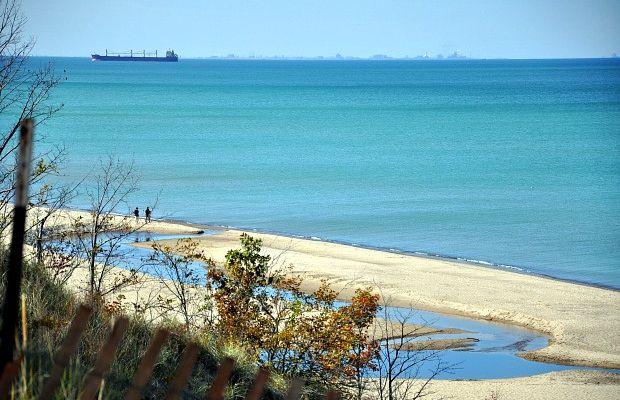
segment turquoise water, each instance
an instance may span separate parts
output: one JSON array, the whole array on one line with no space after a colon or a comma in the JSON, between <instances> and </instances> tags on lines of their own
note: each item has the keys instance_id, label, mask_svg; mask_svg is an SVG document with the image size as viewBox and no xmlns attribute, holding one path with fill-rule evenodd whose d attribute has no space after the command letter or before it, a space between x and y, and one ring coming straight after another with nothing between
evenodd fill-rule
<instances>
[{"instance_id":1,"label":"turquoise water","mask_svg":"<svg viewBox=\"0 0 620 400\"><path fill-rule=\"evenodd\" d=\"M159 197L155 216L310 236L358 244L476 260L558 277L620 288L620 62L616 60L446 61L431 62L383 61L253 61L183 60L177 64L99 63L84 59L57 58L53 60L66 79L54 93L54 100L65 104L63 111L38 130L49 146L59 144L67 147L66 181L81 178L101 156L109 153L133 160L142 177L140 192L127 206L144 208ZM85 206L84 197L77 197L74 206Z\"/></svg>"}]
</instances>

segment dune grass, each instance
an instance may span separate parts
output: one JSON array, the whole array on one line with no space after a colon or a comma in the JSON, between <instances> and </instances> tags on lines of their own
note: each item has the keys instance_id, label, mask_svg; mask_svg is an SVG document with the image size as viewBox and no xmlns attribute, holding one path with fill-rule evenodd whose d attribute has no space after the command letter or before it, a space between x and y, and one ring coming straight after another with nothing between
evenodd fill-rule
<instances>
[{"instance_id":1,"label":"dune grass","mask_svg":"<svg viewBox=\"0 0 620 400\"><path fill-rule=\"evenodd\" d=\"M53 354L60 343L80 303L78 299L64 288L53 283L43 268L31 263L24 266L24 275L22 291L25 307L25 326L21 326L18 342L24 357L20 375L14 390L14 398L20 400L35 399L47 374L51 369ZM219 349L210 335L202 333L199 337L188 337L180 327L170 323L167 327L172 333L161 353L148 387L143 398L148 399L160 399L164 397L169 382L173 377L182 352L189 340L196 341L200 347L199 357L183 397L187 399L204 398L222 357L231 357L236 360L236 366L226 393L227 399L243 399L258 369L241 349L225 347ZM106 378L100 395L100 399L122 399L129 386L137 366L156 328L134 317L130 321L129 327L116 354L111 370ZM100 347L109 334L116 314L102 306L95 306L77 353L65 371L61 386L57 393L57 399L73 399L77 398L82 381L91 366ZM280 391L285 384L281 378L273 377L269 388L264 395L265 399L281 398ZM0 295L4 294L4 279L1 280ZM3 276L6 263L2 261ZM27 332L25 341L22 332Z\"/></svg>"}]
</instances>

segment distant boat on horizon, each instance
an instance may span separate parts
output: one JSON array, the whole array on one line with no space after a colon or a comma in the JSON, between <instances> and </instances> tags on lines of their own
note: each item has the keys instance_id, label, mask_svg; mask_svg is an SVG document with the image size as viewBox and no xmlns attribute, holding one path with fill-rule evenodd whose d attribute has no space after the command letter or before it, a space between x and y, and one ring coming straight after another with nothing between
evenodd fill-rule
<instances>
[{"instance_id":1,"label":"distant boat on horizon","mask_svg":"<svg viewBox=\"0 0 620 400\"><path fill-rule=\"evenodd\" d=\"M148 53L144 50L141 52L134 52L131 50L125 53L117 53L109 52L106 48L106 55L91 54L92 61L130 61L153 62L178 62L178 55L172 50L168 50L165 57L159 57L156 50L155 53Z\"/></svg>"}]
</instances>

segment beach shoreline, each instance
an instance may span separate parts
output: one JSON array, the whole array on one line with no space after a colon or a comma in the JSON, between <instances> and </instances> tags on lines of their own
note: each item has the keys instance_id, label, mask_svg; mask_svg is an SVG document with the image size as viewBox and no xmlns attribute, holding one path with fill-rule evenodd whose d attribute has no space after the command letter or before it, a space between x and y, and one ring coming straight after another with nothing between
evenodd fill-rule
<instances>
[{"instance_id":1,"label":"beach shoreline","mask_svg":"<svg viewBox=\"0 0 620 400\"><path fill-rule=\"evenodd\" d=\"M502 379L468 380L436 380L432 382L429 395L424 397L433 400L437 400L449 398L456 399L479 400L520 400L524 399L533 400L571 399L576 400L595 400L617 399L620 385L620 376L613 373L575 370L548 373L526 377Z\"/></svg>"},{"instance_id":2,"label":"beach shoreline","mask_svg":"<svg viewBox=\"0 0 620 400\"><path fill-rule=\"evenodd\" d=\"M165 217L161 218L153 218L151 224L146 224L138 231L164 235L169 234L188 234L199 235L209 231L219 232L228 230L242 232L250 234L260 234L276 236L285 238L306 240L314 242L327 243L392 254L403 255L425 259L444 261L456 264L468 265L529 276L577 285L618 292L620 293L620 288L598 283L559 277L533 270L527 267L505 264L496 261L476 260L463 257L420 251L415 251L375 245L362 244L332 239L266 229L209 223L200 223L178 218ZM61 211L66 212L88 213L88 210L79 208L68 208ZM135 218L131 215L114 214L118 217Z\"/></svg>"},{"instance_id":3,"label":"beach shoreline","mask_svg":"<svg viewBox=\"0 0 620 400\"><path fill-rule=\"evenodd\" d=\"M338 300L349 301L357 287L379 287L383 296L390 299L391 306L411 308L474 319L506 323L539 332L549 337L549 345L541 349L519 353L522 357L530 360L575 366L615 369L620 369L620 345L614 336L614 331L620 331L620 318L611 312L620 306L620 291L510 270L448 259L388 251L321 240L279 235L252 230L242 230L213 225L196 224L172 219L154 219L150 224L139 224L138 232L166 235L191 235L205 253L221 263L228 250L239 247L239 235L246 233L262 239L264 252L272 257L279 266L293 265L292 275L303 275L302 289L307 292L315 291L325 279L339 292ZM564 316L570 319L570 330L562 317L538 316L532 302L541 303L545 297L554 305L564 304ZM65 209L56 213L50 225L61 226L76 218L88 216L87 210ZM514 296L508 295L516 289L529 287L531 292L532 285L543 292L521 297L523 304L515 304ZM574 327L582 314L586 328ZM162 242L174 247L177 239L163 239ZM610 310L608 319L600 316L601 310ZM132 220L131 216L116 214L115 218ZM466 300L467 293L482 294L483 299L475 295ZM149 247L150 243L134 243L139 247ZM488 300L492 300L493 306L483 298L488 290ZM589 343L585 348L577 349L580 343ZM585 311L583 301L587 301L589 308ZM215 232L204 236L205 231ZM463 293L462 288L472 289ZM340 266L337 270L329 265ZM454 281L463 280L461 284Z\"/></svg>"},{"instance_id":4,"label":"beach shoreline","mask_svg":"<svg viewBox=\"0 0 620 400\"><path fill-rule=\"evenodd\" d=\"M329 241L280 235L253 230L236 229L214 225L188 224L184 221L169 221L178 224L201 228L217 233L195 237L204 251L220 262L228 249L238 247L238 238L243 232L263 239L264 250L282 265L289 263L294 266L292 274L304 276L303 289L309 292L315 290L325 278L338 292L340 300L349 300L358 286L381 286L393 305L482 320L499 322L520 326L549 336L549 345L542 349L520 353L522 357L530 360L576 366L616 369L620 369L620 346L613 333L620 329L620 319L612 315L604 319L600 313L606 309L611 315L620 305L620 290L544 276L457 260L425 256L343 244ZM424 285L417 285L417 289L403 287L391 277L390 282L381 281L381 270L376 268L382 258L405 260L405 265L395 266L414 281L416 265L422 265L420 272L426 282L434 285L433 294L426 293ZM437 284L465 277L473 292L484 293L490 286L484 278L477 283L473 276L492 277L501 287L493 289L492 305L478 299L471 304L464 300L461 292L452 300L449 292L438 291ZM520 296L524 301L524 305L515 307L515 301L508 298L511 291L532 284L543 291L537 295ZM325 264L346 262L348 267L335 274ZM543 305L546 297L552 304L547 304L549 312L530 312ZM560 315L553 317L548 314L568 299ZM374 263L375 276L363 273L363 266ZM579 328L578 319L581 314L585 315L583 327ZM447 286L458 292L460 287L453 282ZM347 253L343 258L334 255L340 252ZM569 324L562 320L562 314L570 320ZM174 245L174 240L168 240L167 245ZM298 247L311 247L300 252ZM433 266L440 269L433 272ZM447 277L440 277L442 271Z\"/></svg>"},{"instance_id":5,"label":"beach shoreline","mask_svg":"<svg viewBox=\"0 0 620 400\"><path fill-rule=\"evenodd\" d=\"M143 225L138 231L157 234L200 235L207 231L215 231L213 234L193 237L200 242L208 242L212 238L227 234L226 245L218 247L219 256L213 258L221 261L226 250L238 247L238 236L244 233L260 237L267 248L275 242L300 242L314 245L312 251L316 254L321 254L321 247L333 246L355 252L367 252L375 254L379 257L401 257L423 263L441 264L460 271L469 269L485 271L492 275L500 275L518 280L542 283L542 286L559 286L569 288L580 288L586 292L607 294L613 299L609 302L610 310L620 305L620 291L614 288L510 269L495 265L489 265L432 255L424 255L382 248L348 244L316 238L312 238L261 231L257 229L241 229L211 224L199 224L177 219L154 219L152 223ZM554 347L567 347L561 321L548 320L485 307L479 309L448 304L444 301L436 302L401 294L387 291L392 305L399 307L411 307L432 312L481 320L499 322L522 327L539 332L549 337L549 344L545 348L519 353L521 357L534 361L546 362L566 365L614 369L620 369L620 353L617 343L611 343L614 349L610 352L611 358L598 355L580 353L578 357L557 354ZM296 275L303 274L304 278L302 289L307 292L315 291L326 278L339 293L338 300L349 301L362 281L354 276L349 280L326 273L323 267L323 272L315 275L309 274L305 271L292 271ZM280 252L271 250L272 257L280 258L288 249L280 244L279 248ZM368 286L382 286L380 280L364 282ZM85 210L66 210L70 213L85 213ZM176 239L163 239L173 246ZM297 267L294 256L289 263ZM613 325L620 327L617 316ZM137 243L137 247L145 247L149 245ZM599 332L599 328L593 326L592 331ZM128 218L120 214L118 218ZM304 267L312 266L305 262ZM600 332L604 335L611 332Z\"/></svg>"},{"instance_id":6,"label":"beach shoreline","mask_svg":"<svg viewBox=\"0 0 620 400\"><path fill-rule=\"evenodd\" d=\"M255 228L226 225L193 223L182 219L165 219L158 219L158 221L188 226L201 229L205 231L221 231L230 230L242 232L272 235L286 238L307 240L311 241L329 243L363 249L377 251L386 253L403 255L425 259L437 260L492 269L562 282L596 288L620 292L620 288L608 285L566 278L559 277L532 270L526 267L482 260L474 260L463 257L420 251L415 251L372 245L356 243L319 237L307 236L298 234Z\"/></svg>"}]
</instances>

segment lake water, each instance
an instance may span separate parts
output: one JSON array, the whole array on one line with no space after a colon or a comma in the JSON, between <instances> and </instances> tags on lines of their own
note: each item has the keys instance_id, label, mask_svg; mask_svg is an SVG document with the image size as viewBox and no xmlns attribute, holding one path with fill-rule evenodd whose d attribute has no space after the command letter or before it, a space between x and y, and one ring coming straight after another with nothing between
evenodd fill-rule
<instances>
[{"instance_id":1,"label":"lake water","mask_svg":"<svg viewBox=\"0 0 620 400\"><path fill-rule=\"evenodd\" d=\"M182 60L178 63L141 63L93 62L85 58L58 58L52 60L65 78L51 100L64 103L64 109L37 132L46 139L39 149L54 145L66 146L68 156L63 179L73 182L90 172L101 156L112 154L134 162L141 176L140 192L126 208L145 207L159 197L154 216L315 237L351 243L481 261L563 278L620 288L620 60L321 61L256 61ZM77 197L73 206L86 206L84 197Z\"/></svg>"}]
</instances>

